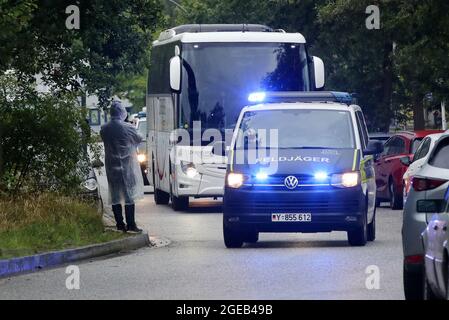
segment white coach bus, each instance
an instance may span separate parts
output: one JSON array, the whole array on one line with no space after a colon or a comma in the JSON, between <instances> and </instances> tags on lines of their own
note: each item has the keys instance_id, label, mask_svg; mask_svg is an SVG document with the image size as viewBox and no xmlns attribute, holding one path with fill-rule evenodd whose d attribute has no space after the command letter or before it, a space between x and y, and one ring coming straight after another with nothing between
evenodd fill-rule
<instances>
[{"instance_id":1,"label":"white coach bus","mask_svg":"<svg viewBox=\"0 0 449 320\"><path fill-rule=\"evenodd\" d=\"M287 33L261 25L184 25L162 32L158 40L153 43L151 62L146 99L148 126L147 154L148 164L148 179L154 187L155 204L167 204L171 201L174 210L182 210L188 207L190 197L202 198L207 197L217 198L223 196L226 165L224 146L228 146L232 137L232 131L242 108L247 105L251 93L267 91L308 91L319 90L324 87L324 64L320 58L308 56L305 39L300 33ZM211 129L215 129L222 133L221 141L204 133ZM181 128L190 137L179 142L179 137L173 131ZM253 98L258 98L257 93Z\"/></svg>"}]
</instances>

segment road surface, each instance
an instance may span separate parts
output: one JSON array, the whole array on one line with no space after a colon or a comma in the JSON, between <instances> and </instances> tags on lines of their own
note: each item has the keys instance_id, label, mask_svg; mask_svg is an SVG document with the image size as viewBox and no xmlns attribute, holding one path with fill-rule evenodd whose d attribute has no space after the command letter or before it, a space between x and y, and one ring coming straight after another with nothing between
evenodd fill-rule
<instances>
[{"instance_id":1,"label":"road surface","mask_svg":"<svg viewBox=\"0 0 449 320\"><path fill-rule=\"evenodd\" d=\"M67 290L65 267L0 280L0 299L403 299L401 238L400 233L402 212L382 208L378 210L377 223L378 240L363 247L350 247L347 243L345 233L340 232L317 234L262 234L258 243L239 249L225 249L222 237L222 219L220 201L194 200L188 212L174 212L167 206L155 206L152 195L146 195L144 200L138 205L138 222L154 236L167 238L172 242L166 247L142 249L129 254L80 263L80 290ZM379 288L375 288L377 283L368 280L370 289L366 285L368 277L377 275L376 269L379 273L378 282Z\"/></svg>"}]
</instances>

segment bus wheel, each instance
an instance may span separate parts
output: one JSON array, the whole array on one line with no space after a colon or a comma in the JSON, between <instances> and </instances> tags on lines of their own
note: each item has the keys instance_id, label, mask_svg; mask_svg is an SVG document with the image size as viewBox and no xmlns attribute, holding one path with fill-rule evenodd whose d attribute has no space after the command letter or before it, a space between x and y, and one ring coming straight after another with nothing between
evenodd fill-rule
<instances>
[{"instance_id":1,"label":"bus wheel","mask_svg":"<svg viewBox=\"0 0 449 320\"><path fill-rule=\"evenodd\" d=\"M183 211L188 209L189 207L189 197L177 197L173 195L172 195L171 199L172 207L174 211Z\"/></svg>"},{"instance_id":2,"label":"bus wheel","mask_svg":"<svg viewBox=\"0 0 449 320\"><path fill-rule=\"evenodd\" d=\"M169 194L156 188L154 190L154 200L157 205L166 205L168 204L170 199Z\"/></svg>"}]
</instances>

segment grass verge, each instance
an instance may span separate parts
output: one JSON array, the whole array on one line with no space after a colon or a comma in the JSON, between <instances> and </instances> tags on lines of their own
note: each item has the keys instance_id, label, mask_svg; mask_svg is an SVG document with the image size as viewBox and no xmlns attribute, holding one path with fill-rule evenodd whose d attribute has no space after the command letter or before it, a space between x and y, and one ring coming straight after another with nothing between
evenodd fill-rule
<instances>
[{"instance_id":1,"label":"grass verge","mask_svg":"<svg viewBox=\"0 0 449 320\"><path fill-rule=\"evenodd\" d=\"M39 194L41 195L14 197L0 197L0 259L31 255L39 253L100 243L123 238L125 235L109 231L105 231L101 216L97 211L95 206L75 198L67 197L54 194Z\"/></svg>"}]
</instances>

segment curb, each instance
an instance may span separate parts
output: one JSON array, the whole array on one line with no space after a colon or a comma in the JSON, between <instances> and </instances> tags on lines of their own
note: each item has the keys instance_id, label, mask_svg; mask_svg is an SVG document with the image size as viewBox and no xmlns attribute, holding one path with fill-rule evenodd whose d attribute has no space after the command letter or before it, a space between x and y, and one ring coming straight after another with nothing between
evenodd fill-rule
<instances>
[{"instance_id":1,"label":"curb","mask_svg":"<svg viewBox=\"0 0 449 320\"><path fill-rule=\"evenodd\" d=\"M145 232L135 236L100 244L91 245L83 247L46 253L31 256L15 258L7 260L0 260L0 279L6 277L23 273L33 272L48 268L57 266L77 261L95 258L125 251L129 251L151 246L151 244L148 233Z\"/></svg>"}]
</instances>

